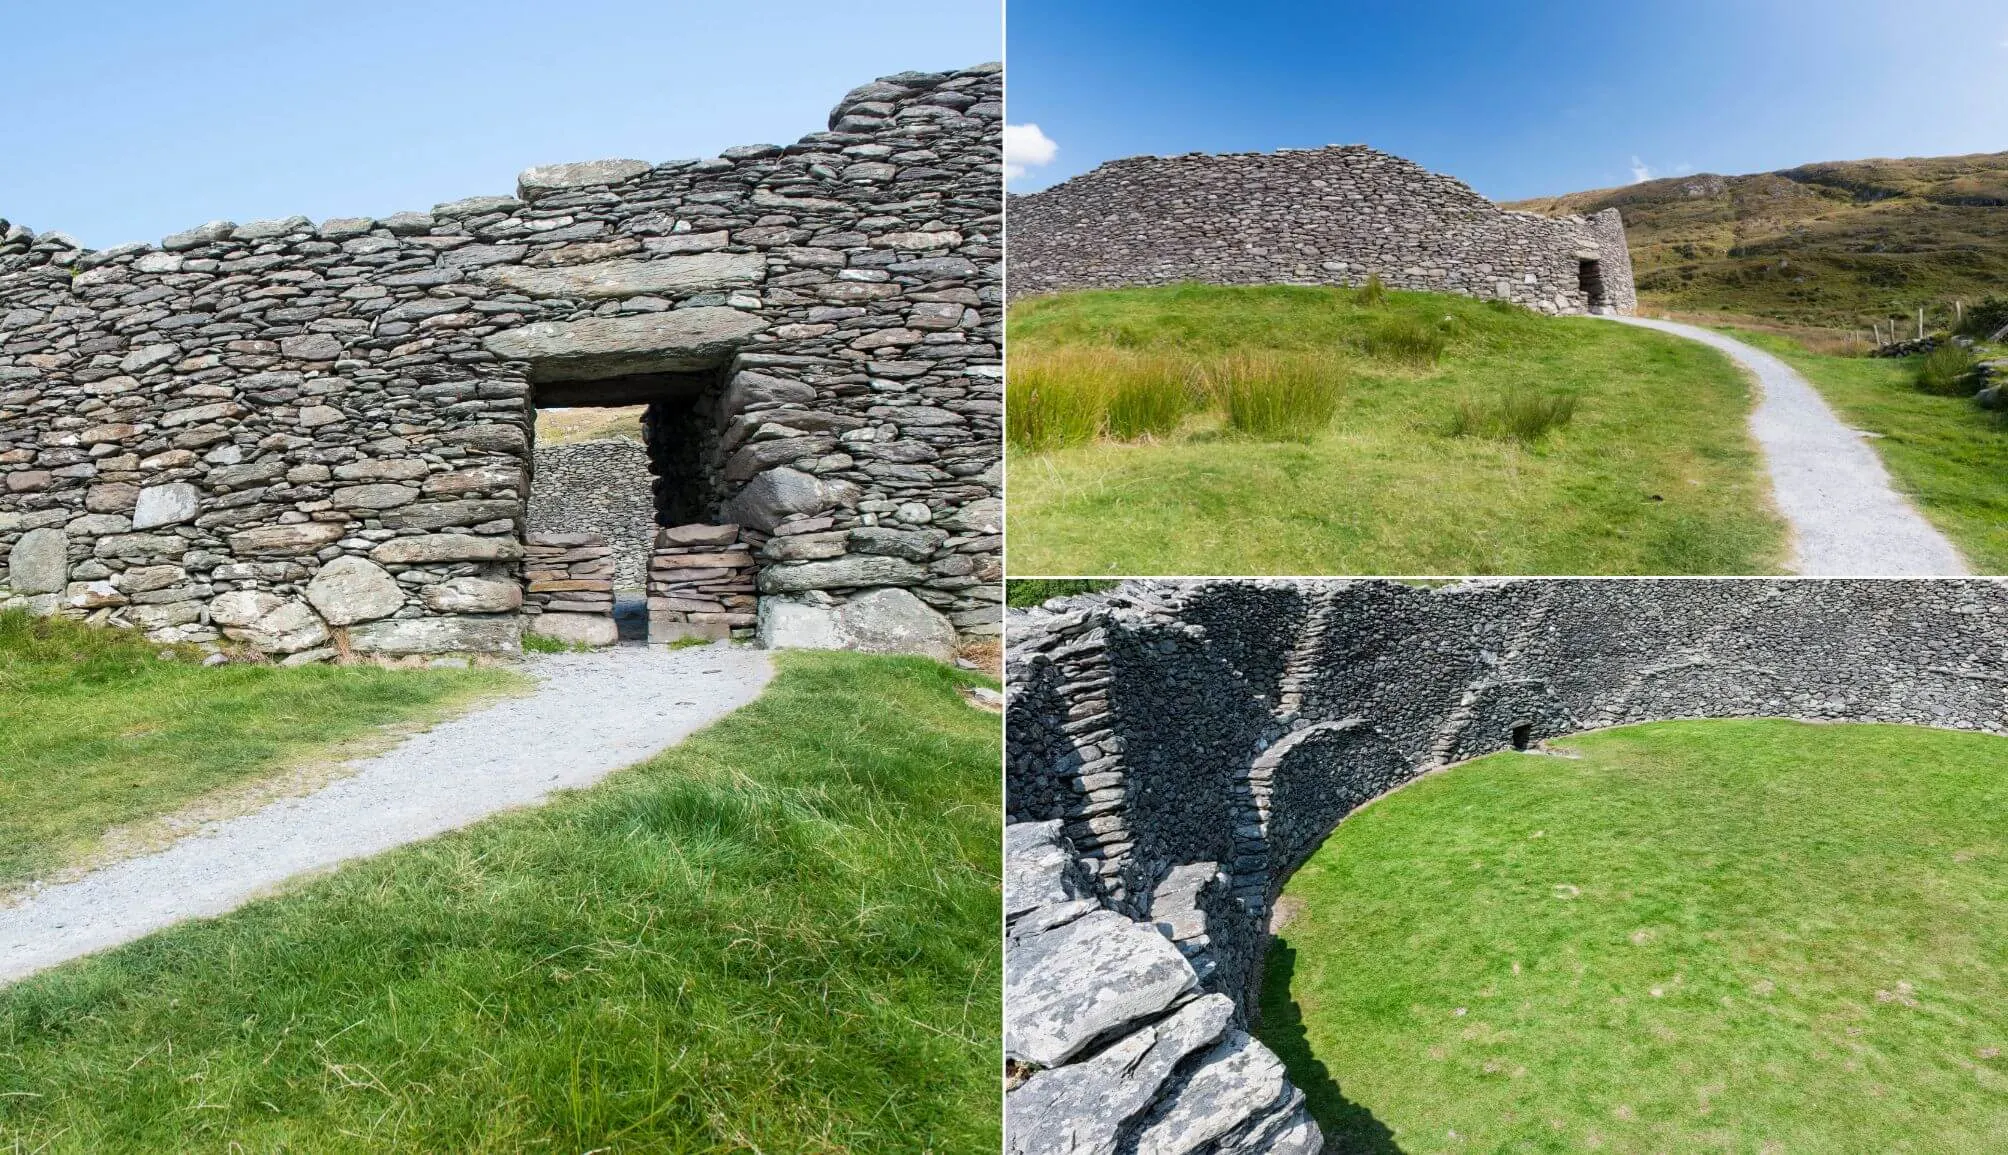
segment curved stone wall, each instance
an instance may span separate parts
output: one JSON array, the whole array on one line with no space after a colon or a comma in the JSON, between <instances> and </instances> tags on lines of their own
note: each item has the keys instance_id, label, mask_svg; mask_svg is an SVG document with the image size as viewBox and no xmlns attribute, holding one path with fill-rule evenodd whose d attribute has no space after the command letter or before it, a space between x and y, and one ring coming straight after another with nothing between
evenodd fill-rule
<instances>
[{"instance_id":1,"label":"curved stone wall","mask_svg":"<svg viewBox=\"0 0 2008 1155\"><path fill-rule=\"evenodd\" d=\"M380 219L211 222L152 245L86 252L65 236L0 225L0 604L143 628L157 640L208 643L227 637L304 661L339 651L514 650L520 625L502 588L521 579L533 405L659 402L664 460L693 475L671 486L692 521L732 522L759 536L761 593L818 612L885 588L905 589L966 632L998 632L1001 600L1001 67L989 65L948 73L901 73L851 91L818 131L790 145L749 145L696 161L611 160L527 169L513 196L479 196Z\"/></svg>"},{"instance_id":2,"label":"curved stone wall","mask_svg":"<svg viewBox=\"0 0 2008 1155\"><path fill-rule=\"evenodd\" d=\"M608 439L536 447L527 516L530 530L537 533L588 533L604 537L614 551L616 588L639 590L645 588L658 526L648 451L638 440Z\"/></svg>"},{"instance_id":3,"label":"curved stone wall","mask_svg":"<svg viewBox=\"0 0 2008 1155\"><path fill-rule=\"evenodd\" d=\"M1007 640L1007 889L1011 934L1006 983L1028 990L1057 983L1066 998L1008 1002L1007 1046L1018 1067L1006 1110L1033 1136L1052 1134L1052 1089L1098 1078L1100 1056L1162 1032L1202 996L1221 996L1232 1013L1209 1045L1218 1048L1256 1009L1272 902L1292 873L1353 808L1433 768L1571 732L1664 719L1747 717L1914 724L2008 734L2008 583L1976 581L1529 580L1472 582L1431 589L1383 581L1140 582L1013 616ZM1124 1140L1180 1101L1215 1058L1180 1058L1124 1118L1101 1129ZM1246 1126L1277 1124L1284 1101L1258 1078L1236 1097ZM1191 972L1189 979L1159 945L1144 946L1137 931L1154 928ZM1235 1072L1261 1067L1246 1044L1235 1051ZM1094 911L1100 923L1052 937ZM1063 1122L1100 1135L1084 1115Z\"/></svg>"},{"instance_id":4,"label":"curved stone wall","mask_svg":"<svg viewBox=\"0 0 2008 1155\"><path fill-rule=\"evenodd\" d=\"M1511 300L1546 313L1635 312L1636 295L1621 217L1612 209L1591 217L1552 218L1501 209L1459 181L1362 145L1274 152L1133 157L1111 162L1050 188L1010 199L1009 287L1012 295L1196 281L1225 284L1284 283L1358 285L1375 273L1390 287ZM1600 296L1585 289L1584 261L1595 261Z\"/></svg>"}]
</instances>

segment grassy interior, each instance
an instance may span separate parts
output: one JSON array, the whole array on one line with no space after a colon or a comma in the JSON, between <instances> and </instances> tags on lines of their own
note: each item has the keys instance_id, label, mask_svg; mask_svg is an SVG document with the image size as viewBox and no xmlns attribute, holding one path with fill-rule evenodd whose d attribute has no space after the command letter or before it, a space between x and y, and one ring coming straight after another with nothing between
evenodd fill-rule
<instances>
[{"instance_id":1,"label":"grassy interior","mask_svg":"<svg viewBox=\"0 0 2008 1155\"><path fill-rule=\"evenodd\" d=\"M646 406L589 407L539 409L536 414L535 440L540 447L610 439L643 440L641 421Z\"/></svg>"},{"instance_id":2,"label":"grassy interior","mask_svg":"<svg viewBox=\"0 0 2008 1155\"><path fill-rule=\"evenodd\" d=\"M336 755L336 744L369 736L382 725L435 720L479 698L525 684L517 675L499 670L394 670L360 666L287 668L242 664L203 668L200 651L155 645L132 633L93 628L59 619L37 619L17 611L0 615L0 886L12 885L87 860L102 850L108 830L145 821L301 762Z\"/></svg>"},{"instance_id":3,"label":"grassy interior","mask_svg":"<svg viewBox=\"0 0 2008 1155\"><path fill-rule=\"evenodd\" d=\"M1287 286L1182 286L1059 295L1020 302L1010 311L1011 570L1026 574L1650 574L1778 572L1785 539L1745 425L1751 387L1723 355L1688 341L1584 318L1556 319L1454 296L1389 291L1377 306L1351 290ZM1109 399L1142 380L1185 398L1179 421L1126 438L1109 417ZM1223 380L1274 381L1266 404L1283 417L1236 419Z\"/></svg>"},{"instance_id":4,"label":"grassy interior","mask_svg":"<svg viewBox=\"0 0 2008 1155\"><path fill-rule=\"evenodd\" d=\"M995 1069L1000 1042L998 721L957 697L970 675L923 660L790 652L762 698L661 755L587 790L367 861L218 919L180 927L0 991L0 1133L24 1150L549 1151L996 1151L1000 1142Z\"/></svg>"},{"instance_id":5,"label":"grassy interior","mask_svg":"<svg viewBox=\"0 0 2008 1155\"><path fill-rule=\"evenodd\" d=\"M1339 1152L1386 1151L1979 1152L2008 1149L2008 826L2008 738L1890 726L1822 726L1766 720L1664 723L1576 736L1555 744L1575 758L1500 753L1419 781L1349 818L1285 888L1302 905L1270 953L1260 1035L1283 1057Z\"/></svg>"},{"instance_id":6,"label":"grassy interior","mask_svg":"<svg viewBox=\"0 0 2008 1155\"><path fill-rule=\"evenodd\" d=\"M1960 549L1977 574L2008 574L2008 422L2001 413L1980 409L1968 395L1935 395L1916 386L1919 358L1865 358L1817 354L1780 335L1722 326L1723 330L1775 354L1801 372L1850 426L1879 435L1871 441L1898 489L1910 497L1922 513Z\"/></svg>"}]
</instances>

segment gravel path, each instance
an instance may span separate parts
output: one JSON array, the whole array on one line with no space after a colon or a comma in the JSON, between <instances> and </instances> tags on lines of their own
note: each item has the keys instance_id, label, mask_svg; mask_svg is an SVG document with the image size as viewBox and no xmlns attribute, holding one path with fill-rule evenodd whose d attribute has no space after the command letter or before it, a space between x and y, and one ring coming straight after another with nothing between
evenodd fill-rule
<instances>
[{"instance_id":1,"label":"gravel path","mask_svg":"<svg viewBox=\"0 0 2008 1155\"><path fill-rule=\"evenodd\" d=\"M1756 374L1761 396L1751 416L1751 430L1763 450L1777 507L1793 529L1792 572L1806 575L1866 577L1903 576L1960 576L1970 572L1955 547L1894 490L1879 458L1860 433L1844 425L1809 383L1781 359L1717 332L1687 324L1633 317L1614 317L1618 321L1682 336L1717 348Z\"/></svg>"},{"instance_id":2,"label":"gravel path","mask_svg":"<svg viewBox=\"0 0 2008 1155\"><path fill-rule=\"evenodd\" d=\"M521 668L540 683L533 692L442 723L382 755L355 763L357 772L307 796L277 801L250 814L216 823L160 852L113 864L0 911L0 981L11 981L70 959L122 944L179 921L224 913L294 877L464 826L499 811L537 803L553 790L590 785L615 770L637 763L756 697L772 675L766 652L716 644L677 650L633 645L595 653L529 656Z\"/></svg>"}]
</instances>

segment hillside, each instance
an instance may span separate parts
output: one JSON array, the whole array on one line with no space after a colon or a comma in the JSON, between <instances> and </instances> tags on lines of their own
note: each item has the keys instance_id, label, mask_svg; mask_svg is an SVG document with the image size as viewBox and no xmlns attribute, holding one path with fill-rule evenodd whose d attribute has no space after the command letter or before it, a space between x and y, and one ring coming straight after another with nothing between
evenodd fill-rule
<instances>
[{"instance_id":1,"label":"hillside","mask_svg":"<svg viewBox=\"0 0 2008 1155\"><path fill-rule=\"evenodd\" d=\"M1505 207L1551 215L1619 209L1626 225L1643 308L1726 311L1819 325L1865 327L1871 319L1914 314L1919 305L1949 320L1952 300L1972 302L1990 293L2008 296L2008 152L1951 157L1818 163L1777 172L1740 176L1702 174L1512 203Z\"/></svg>"}]
</instances>

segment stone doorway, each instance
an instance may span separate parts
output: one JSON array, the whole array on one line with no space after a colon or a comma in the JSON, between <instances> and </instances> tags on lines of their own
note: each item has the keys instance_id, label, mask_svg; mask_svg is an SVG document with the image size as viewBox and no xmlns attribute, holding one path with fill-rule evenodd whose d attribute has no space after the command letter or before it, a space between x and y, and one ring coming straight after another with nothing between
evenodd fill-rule
<instances>
[{"instance_id":1,"label":"stone doorway","mask_svg":"<svg viewBox=\"0 0 2008 1155\"><path fill-rule=\"evenodd\" d=\"M1586 297L1589 311L1596 313L1608 309L1609 301L1602 273L1600 259L1579 259L1579 288Z\"/></svg>"},{"instance_id":2,"label":"stone doorway","mask_svg":"<svg viewBox=\"0 0 2008 1155\"><path fill-rule=\"evenodd\" d=\"M716 369L684 372L654 372L584 380L556 380L533 383L533 461L529 521L532 533L601 535L613 550L614 614L622 640L641 640L648 636L646 597L652 557L660 528L712 521L722 495L715 465L715 410L720 374Z\"/></svg>"}]
</instances>

